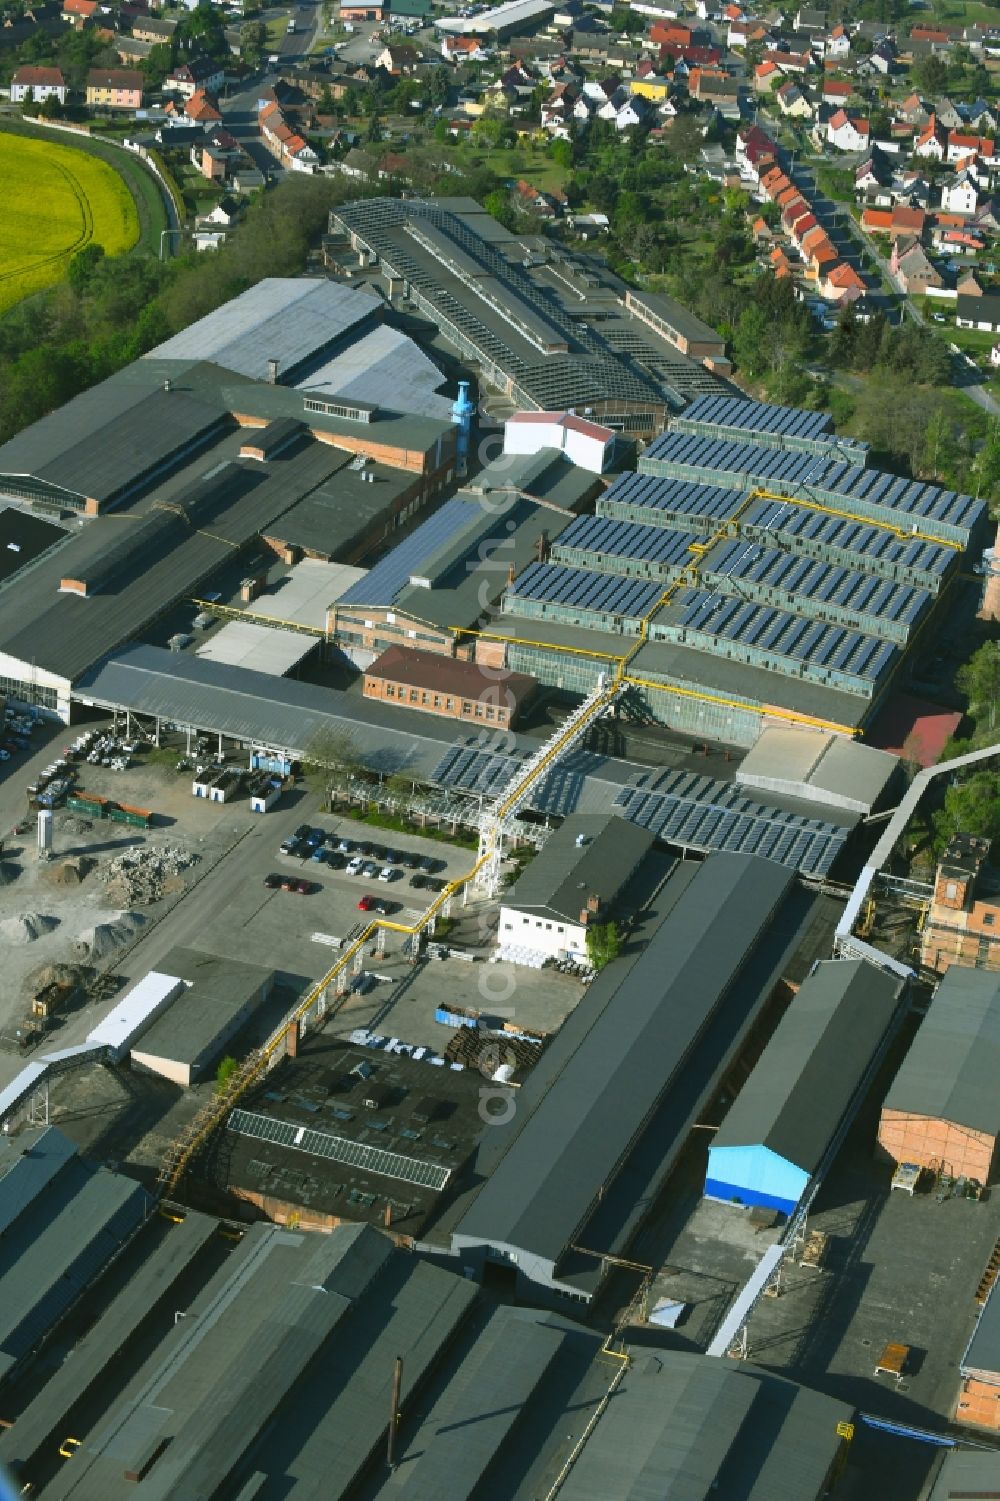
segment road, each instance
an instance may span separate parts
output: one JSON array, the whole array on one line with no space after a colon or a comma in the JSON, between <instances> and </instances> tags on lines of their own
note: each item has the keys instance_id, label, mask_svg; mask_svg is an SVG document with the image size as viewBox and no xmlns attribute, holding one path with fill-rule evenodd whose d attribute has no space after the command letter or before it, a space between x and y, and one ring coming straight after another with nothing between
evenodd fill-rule
<instances>
[{"instance_id":1,"label":"road","mask_svg":"<svg viewBox=\"0 0 1000 1501\"><path fill-rule=\"evenodd\" d=\"M269 181L279 181L286 173L264 144L257 120L257 101L265 90L274 83L278 70L265 64L264 70L236 92L226 92L220 101L220 108L225 126L240 143L258 168ZM280 18L295 17L297 32L284 34L267 56L276 56L286 65L306 61L316 40L321 22L321 7L318 0L301 0L296 5L266 11L261 18L265 23Z\"/></svg>"}]
</instances>

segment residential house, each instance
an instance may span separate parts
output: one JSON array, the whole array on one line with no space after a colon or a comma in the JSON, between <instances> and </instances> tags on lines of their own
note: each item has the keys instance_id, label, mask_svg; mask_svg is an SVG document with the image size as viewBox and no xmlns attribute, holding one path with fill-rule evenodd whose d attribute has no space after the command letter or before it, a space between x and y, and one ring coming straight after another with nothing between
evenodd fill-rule
<instances>
[{"instance_id":1,"label":"residential house","mask_svg":"<svg viewBox=\"0 0 1000 1501\"><path fill-rule=\"evenodd\" d=\"M942 276L931 263L919 241L915 236L901 235L894 242L890 264L890 268L901 288L907 295L924 294L931 288L938 289L944 285Z\"/></svg>"},{"instance_id":2,"label":"residential house","mask_svg":"<svg viewBox=\"0 0 1000 1501\"><path fill-rule=\"evenodd\" d=\"M956 303L956 325L960 327L996 333L1000 333L1000 294L988 293L978 297L963 295L958 296Z\"/></svg>"},{"instance_id":3,"label":"residential house","mask_svg":"<svg viewBox=\"0 0 1000 1501\"><path fill-rule=\"evenodd\" d=\"M905 202L914 207L928 208L930 202L931 190L929 181L920 173L914 170L905 170L894 174L889 188L894 200Z\"/></svg>"},{"instance_id":4,"label":"residential house","mask_svg":"<svg viewBox=\"0 0 1000 1501\"><path fill-rule=\"evenodd\" d=\"M273 100L266 103L258 116L262 138L268 150L289 170L312 173L319 161L318 155L303 137L290 125L277 101Z\"/></svg>"},{"instance_id":5,"label":"residential house","mask_svg":"<svg viewBox=\"0 0 1000 1501\"><path fill-rule=\"evenodd\" d=\"M196 57L175 66L164 82L164 87L167 91L179 94L184 98L189 98L199 89L212 93L217 92L222 86L224 79L224 71L222 65L211 59L203 57Z\"/></svg>"},{"instance_id":6,"label":"residential house","mask_svg":"<svg viewBox=\"0 0 1000 1501\"><path fill-rule=\"evenodd\" d=\"M144 75L138 71L119 69L95 69L88 73L86 85L86 105L91 108L108 108L134 111L141 108L144 82Z\"/></svg>"},{"instance_id":7,"label":"residential house","mask_svg":"<svg viewBox=\"0 0 1000 1501\"><path fill-rule=\"evenodd\" d=\"M836 109L844 108L855 92L852 84L848 82L825 77L821 89L821 98L823 103L832 106Z\"/></svg>"},{"instance_id":8,"label":"residential house","mask_svg":"<svg viewBox=\"0 0 1000 1501\"><path fill-rule=\"evenodd\" d=\"M688 79L688 91L691 98L701 103L707 103L715 106L725 115L739 114L739 86L737 80L720 70L700 69L692 69Z\"/></svg>"},{"instance_id":9,"label":"residential house","mask_svg":"<svg viewBox=\"0 0 1000 1501\"><path fill-rule=\"evenodd\" d=\"M784 249L776 245L771 251L768 257L768 262L773 275L778 279L790 278L794 275L793 268Z\"/></svg>"},{"instance_id":10,"label":"residential house","mask_svg":"<svg viewBox=\"0 0 1000 1501\"><path fill-rule=\"evenodd\" d=\"M441 45L441 53L445 61L455 64L466 62L474 62L485 61L489 55L483 49L481 42L477 38L457 36L445 36Z\"/></svg>"},{"instance_id":11,"label":"residential house","mask_svg":"<svg viewBox=\"0 0 1000 1501\"><path fill-rule=\"evenodd\" d=\"M395 78L414 73L421 60L420 53L416 47L406 44L389 44L374 59L375 66L381 68Z\"/></svg>"},{"instance_id":12,"label":"residential house","mask_svg":"<svg viewBox=\"0 0 1000 1501\"><path fill-rule=\"evenodd\" d=\"M242 211L242 207L236 199L227 196L220 200L208 214L199 216L198 223L208 226L231 227L238 219Z\"/></svg>"},{"instance_id":13,"label":"residential house","mask_svg":"<svg viewBox=\"0 0 1000 1501\"><path fill-rule=\"evenodd\" d=\"M810 52L800 53L775 51L770 54L784 74L800 78L805 76L814 65Z\"/></svg>"},{"instance_id":14,"label":"residential house","mask_svg":"<svg viewBox=\"0 0 1000 1501\"><path fill-rule=\"evenodd\" d=\"M970 108L968 114L968 124L979 134L996 134L1000 120L1000 110L993 110L980 98Z\"/></svg>"},{"instance_id":15,"label":"residential house","mask_svg":"<svg viewBox=\"0 0 1000 1501\"><path fill-rule=\"evenodd\" d=\"M898 63L896 48L892 41L884 40L873 49L869 59L870 66L878 73L887 78L891 76Z\"/></svg>"},{"instance_id":16,"label":"residential house","mask_svg":"<svg viewBox=\"0 0 1000 1501\"><path fill-rule=\"evenodd\" d=\"M63 0L61 13L64 20L75 29L81 29L96 16L98 9L97 0Z\"/></svg>"},{"instance_id":17,"label":"residential house","mask_svg":"<svg viewBox=\"0 0 1000 1501\"><path fill-rule=\"evenodd\" d=\"M826 272L819 283L819 289L822 296L830 302L840 302L846 299L851 300L852 295L863 296L867 290L865 282L859 273L848 262L841 261Z\"/></svg>"},{"instance_id":18,"label":"residential house","mask_svg":"<svg viewBox=\"0 0 1000 1501\"><path fill-rule=\"evenodd\" d=\"M186 117L198 123L205 124L213 124L221 121L222 117L215 103L204 89L199 89L185 101L184 112Z\"/></svg>"},{"instance_id":19,"label":"residential house","mask_svg":"<svg viewBox=\"0 0 1000 1501\"><path fill-rule=\"evenodd\" d=\"M949 214L972 215L978 206L979 194L978 183L969 171L959 171L952 180L944 183L941 189L941 206Z\"/></svg>"},{"instance_id":20,"label":"residential house","mask_svg":"<svg viewBox=\"0 0 1000 1501\"><path fill-rule=\"evenodd\" d=\"M850 36L844 24L838 24L831 29L824 42L822 55L828 60L841 60L847 58L850 53Z\"/></svg>"},{"instance_id":21,"label":"residential house","mask_svg":"<svg viewBox=\"0 0 1000 1501\"><path fill-rule=\"evenodd\" d=\"M567 202L565 194L559 191L545 192L522 179L515 184L512 195L517 201L517 206L523 211L544 219L553 219L559 216L565 208Z\"/></svg>"},{"instance_id":22,"label":"residential house","mask_svg":"<svg viewBox=\"0 0 1000 1501\"><path fill-rule=\"evenodd\" d=\"M777 101L783 114L795 118L812 118L813 112L813 106L796 83L789 79L776 92Z\"/></svg>"},{"instance_id":23,"label":"residential house","mask_svg":"<svg viewBox=\"0 0 1000 1501\"><path fill-rule=\"evenodd\" d=\"M15 103L42 103L51 98L55 98L61 104L65 103L68 90L63 74L59 68L33 65L19 67L12 76L10 90L11 101Z\"/></svg>"},{"instance_id":24,"label":"residential house","mask_svg":"<svg viewBox=\"0 0 1000 1501\"><path fill-rule=\"evenodd\" d=\"M1000 208L995 199L991 198L981 203L975 214L971 227L990 236L1000 233Z\"/></svg>"},{"instance_id":25,"label":"residential house","mask_svg":"<svg viewBox=\"0 0 1000 1501\"><path fill-rule=\"evenodd\" d=\"M891 210L884 210L868 208L863 212L861 223L866 231L873 234L887 234L895 241L902 236L920 239L924 233L926 218L924 210L897 203Z\"/></svg>"},{"instance_id":26,"label":"residential house","mask_svg":"<svg viewBox=\"0 0 1000 1501\"><path fill-rule=\"evenodd\" d=\"M777 63L770 58L766 58L754 66L753 79L753 90L759 94L765 94L770 93L774 86L782 81L784 76L778 68Z\"/></svg>"},{"instance_id":27,"label":"residential house","mask_svg":"<svg viewBox=\"0 0 1000 1501\"><path fill-rule=\"evenodd\" d=\"M940 162L944 160L947 150L947 136L943 127L938 124L936 113L931 113L927 124L919 134L914 144L913 154L923 159Z\"/></svg>"},{"instance_id":28,"label":"residential house","mask_svg":"<svg viewBox=\"0 0 1000 1501\"><path fill-rule=\"evenodd\" d=\"M671 81L667 78L651 72L641 77L637 77L631 80L628 85L630 92L634 95L659 103L669 98L671 87Z\"/></svg>"},{"instance_id":29,"label":"residential house","mask_svg":"<svg viewBox=\"0 0 1000 1501\"><path fill-rule=\"evenodd\" d=\"M870 123L867 119L851 118L844 109L839 109L832 115L827 123L827 142L840 151L864 151L870 144Z\"/></svg>"},{"instance_id":30,"label":"residential house","mask_svg":"<svg viewBox=\"0 0 1000 1501\"><path fill-rule=\"evenodd\" d=\"M819 33L825 31L828 23L825 11L800 8L794 17L793 25L796 32Z\"/></svg>"},{"instance_id":31,"label":"residential house","mask_svg":"<svg viewBox=\"0 0 1000 1501\"><path fill-rule=\"evenodd\" d=\"M759 126L753 125L741 129L737 133L735 153L738 165L742 173L756 183L760 182L762 176L774 168L777 156L777 146L771 137Z\"/></svg>"},{"instance_id":32,"label":"residential house","mask_svg":"<svg viewBox=\"0 0 1000 1501\"><path fill-rule=\"evenodd\" d=\"M935 100L934 113L939 125L946 130L961 130L965 122L960 111L952 101L946 97Z\"/></svg>"},{"instance_id":33,"label":"residential house","mask_svg":"<svg viewBox=\"0 0 1000 1501\"><path fill-rule=\"evenodd\" d=\"M910 124L923 129L931 119L931 112L921 97L916 91L911 94L896 107L896 117Z\"/></svg>"},{"instance_id":34,"label":"residential house","mask_svg":"<svg viewBox=\"0 0 1000 1501\"><path fill-rule=\"evenodd\" d=\"M666 44L660 48L660 63L665 67L684 65L687 69L693 66L706 67L718 66L722 59L722 51L719 47L701 46L680 47L673 44Z\"/></svg>"},{"instance_id":35,"label":"residential house","mask_svg":"<svg viewBox=\"0 0 1000 1501\"><path fill-rule=\"evenodd\" d=\"M145 60L151 53L153 44L116 33L112 41L112 45L119 61L124 64L138 64Z\"/></svg>"},{"instance_id":36,"label":"residential house","mask_svg":"<svg viewBox=\"0 0 1000 1501\"><path fill-rule=\"evenodd\" d=\"M966 156L974 154L990 165L994 163L995 144L993 140L952 130L948 134L947 141L946 160L953 164Z\"/></svg>"},{"instance_id":37,"label":"residential house","mask_svg":"<svg viewBox=\"0 0 1000 1501\"><path fill-rule=\"evenodd\" d=\"M134 19L132 25L132 36L138 39L155 45L169 43L178 25L177 19L148 16L142 16Z\"/></svg>"},{"instance_id":38,"label":"residential house","mask_svg":"<svg viewBox=\"0 0 1000 1501\"><path fill-rule=\"evenodd\" d=\"M868 194L884 185L884 178L881 166L881 157L872 152L861 162L856 166L854 174L854 183L855 195Z\"/></svg>"},{"instance_id":39,"label":"residential house","mask_svg":"<svg viewBox=\"0 0 1000 1501\"><path fill-rule=\"evenodd\" d=\"M962 273L956 283L956 293L960 296L982 297L985 291L977 279L974 271L970 269Z\"/></svg>"}]
</instances>

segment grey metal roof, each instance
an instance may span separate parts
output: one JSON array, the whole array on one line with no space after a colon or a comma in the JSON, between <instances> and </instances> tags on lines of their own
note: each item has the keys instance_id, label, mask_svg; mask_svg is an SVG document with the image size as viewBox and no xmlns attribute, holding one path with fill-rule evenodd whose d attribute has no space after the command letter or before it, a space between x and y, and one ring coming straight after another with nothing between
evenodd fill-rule
<instances>
[{"instance_id":1,"label":"grey metal roof","mask_svg":"<svg viewBox=\"0 0 1000 1501\"><path fill-rule=\"evenodd\" d=\"M1000 1454L990 1449L964 1449L958 1447L944 1451L941 1467L926 1501L975 1501L976 1497L986 1498L1000 1494Z\"/></svg>"},{"instance_id":2,"label":"grey metal roof","mask_svg":"<svg viewBox=\"0 0 1000 1501\"><path fill-rule=\"evenodd\" d=\"M151 1199L138 1183L66 1153L57 1136L46 1141L53 1127L33 1136L3 1143L0 1164L27 1149L34 1170L36 1152L41 1154L41 1170L28 1197L19 1187L24 1177L20 1171L11 1184L20 1201L14 1221L7 1224L0 1247L0 1379L9 1374L52 1328L120 1246L145 1218Z\"/></svg>"},{"instance_id":3,"label":"grey metal roof","mask_svg":"<svg viewBox=\"0 0 1000 1501\"><path fill-rule=\"evenodd\" d=\"M108 380L34 423L0 448L0 490L6 475L15 483L18 477L29 477L72 497L90 497L106 505L134 487L140 479L220 428L227 420L221 402L187 394L184 390L144 389L140 385Z\"/></svg>"},{"instance_id":4,"label":"grey metal roof","mask_svg":"<svg viewBox=\"0 0 1000 1501\"><path fill-rule=\"evenodd\" d=\"M399 497L414 486L413 473L379 464L368 466L365 472L372 478L364 481L360 472L349 467L349 454L343 453L341 467L331 466L331 472L310 492L281 513L267 530L267 534L285 543L325 557L355 557L383 535Z\"/></svg>"},{"instance_id":5,"label":"grey metal roof","mask_svg":"<svg viewBox=\"0 0 1000 1501\"><path fill-rule=\"evenodd\" d=\"M300 278L266 278L153 349L145 359L210 360L225 369L256 380L267 380L269 359L279 360L278 380L283 381L345 334L379 313L383 305L373 294L327 280Z\"/></svg>"},{"instance_id":6,"label":"grey metal roof","mask_svg":"<svg viewBox=\"0 0 1000 1501\"><path fill-rule=\"evenodd\" d=\"M601 913L610 907L655 840L652 834L625 819L612 815L571 815L550 838L503 897L503 906L577 923L589 897L599 897ZM576 844L580 836L587 841L581 847ZM595 920L605 920L600 914Z\"/></svg>"},{"instance_id":7,"label":"grey metal roof","mask_svg":"<svg viewBox=\"0 0 1000 1501\"><path fill-rule=\"evenodd\" d=\"M870 812L885 790L898 765L898 758L861 742L849 740L840 735L777 725L767 725L736 771L736 780L742 786L818 800L861 813Z\"/></svg>"},{"instance_id":8,"label":"grey metal roof","mask_svg":"<svg viewBox=\"0 0 1000 1501\"><path fill-rule=\"evenodd\" d=\"M188 981L189 988L172 1003L142 1035L134 1052L191 1064L200 1061L219 1036L254 998L269 988L274 973L259 966L179 947L166 954L155 966L160 973Z\"/></svg>"},{"instance_id":9,"label":"grey metal roof","mask_svg":"<svg viewBox=\"0 0 1000 1501\"><path fill-rule=\"evenodd\" d=\"M355 399L378 406L389 404L400 411L424 415L447 421L451 421L451 400L437 393L445 377L428 355L407 335L387 325L381 325L297 381L297 386L311 394Z\"/></svg>"},{"instance_id":10,"label":"grey metal roof","mask_svg":"<svg viewBox=\"0 0 1000 1501\"><path fill-rule=\"evenodd\" d=\"M666 1496L681 1501L710 1501L718 1495L729 1501L804 1501L820 1495L841 1445L837 1425L854 1417L851 1407L752 1367L679 1351L659 1350L637 1356L576 1456L560 1490L566 1501L643 1501Z\"/></svg>"},{"instance_id":11,"label":"grey metal roof","mask_svg":"<svg viewBox=\"0 0 1000 1501\"><path fill-rule=\"evenodd\" d=\"M709 342L724 346L724 339L718 332L673 298L665 294L647 293L632 291L631 296L634 302L646 307L679 335L690 341Z\"/></svg>"},{"instance_id":12,"label":"grey metal roof","mask_svg":"<svg viewBox=\"0 0 1000 1501\"><path fill-rule=\"evenodd\" d=\"M472 1308L477 1290L463 1279L395 1249L388 1238L367 1227L341 1225L328 1236L305 1235L256 1224L170 1332L156 1345L140 1373L92 1426L74 1455L76 1466L59 1471L50 1489L55 1501L126 1501L136 1490L126 1471L146 1468L140 1485L148 1501L218 1494L223 1487L235 1491L257 1473L293 1501L322 1496L329 1501L345 1496L386 1435L394 1358L403 1356L403 1408Z\"/></svg>"},{"instance_id":13,"label":"grey metal roof","mask_svg":"<svg viewBox=\"0 0 1000 1501\"><path fill-rule=\"evenodd\" d=\"M561 1066L540 1099L531 1093L531 1077L520 1094L513 1138L452 1232L458 1243L509 1244L555 1264L591 1211L599 1190L614 1178L637 1133L684 1066L698 1038L785 899L794 878L789 870L753 857L721 854L710 857L698 870L642 954L622 976L613 964L592 986L550 1048L550 1067ZM495 1127L497 1146L511 1134Z\"/></svg>"},{"instance_id":14,"label":"grey metal roof","mask_svg":"<svg viewBox=\"0 0 1000 1501\"><path fill-rule=\"evenodd\" d=\"M891 1021L900 1000L902 982L865 961L829 961L819 964L799 989L711 1143L712 1150L736 1146L764 1146L809 1174L815 1172Z\"/></svg>"},{"instance_id":15,"label":"grey metal roof","mask_svg":"<svg viewBox=\"0 0 1000 1501\"><path fill-rule=\"evenodd\" d=\"M942 979L915 1038L884 1100L885 1109L942 1120L992 1135L1000 1135L1000 1090L996 1087L1000 1071L1000 975L952 964Z\"/></svg>"},{"instance_id":16,"label":"grey metal roof","mask_svg":"<svg viewBox=\"0 0 1000 1501\"><path fill-rule=\"evenodd\" d=\"M235 458L241 437L234 432L124 514L97 518L38 560L32 569L0 591L0 650L25 664L26 677L32 664L72 681L110 651L131 638L171 604L195 590L198 584L305 494L322 484L345 460L341 453L317 442L282 452L266 466ZM86 596L59 590L62 578L84 579L94 591Z\"/></svg>"},{"instance_id":17,"label":"grey metal roof","mask_svg":"<svg viewBox=\"0 0 1000 1501\"><path fill-rule=\"evenodd\" d=\"M17 1424L0 1432L0 1462L13 1468L29 1464L44 1447L58 1446L74 1405L109 1379L122 1350L167 1308L172 1312L176 1308L177 1284L189 1274L193 1262L218 1234L219 1221L190 1210L180 1225L172 1225L138 1270L126 1281L95 1326L72 1347L72 1358L63 1361L17 1417Z\"/></svg>"}]
</instances>

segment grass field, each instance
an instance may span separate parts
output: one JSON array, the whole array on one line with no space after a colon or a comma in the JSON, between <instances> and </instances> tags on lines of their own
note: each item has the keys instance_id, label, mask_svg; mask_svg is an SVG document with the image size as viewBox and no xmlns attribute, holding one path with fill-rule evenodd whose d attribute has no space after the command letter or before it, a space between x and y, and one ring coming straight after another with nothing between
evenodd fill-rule
<instances>
[{"instance_id":1,"label":"grass field","mask_svg":"<svg viewBox=\"0 0 1000 1501\"><path fill-rule=\"evenodd\" d=\"M128 251L139 238L140 226L133 197L123 180L109 165L94 156L54 142L0 133L0 180L3 184L3 212L0 216L0 312L27 296L61 280L72 256L93 241L101 245L109 256Z\"/></svg>"}]
</instances>

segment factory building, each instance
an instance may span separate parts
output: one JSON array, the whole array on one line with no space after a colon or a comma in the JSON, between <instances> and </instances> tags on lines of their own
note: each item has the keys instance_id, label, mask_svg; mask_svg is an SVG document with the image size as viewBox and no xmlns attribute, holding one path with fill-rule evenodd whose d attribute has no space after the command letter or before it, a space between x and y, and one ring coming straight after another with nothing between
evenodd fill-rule
<instances>
[{"instance_id":1,"label":"factory building","mask_svg":"<svg viewBox=\"0 0 1000 1501\"><path fill-rule=\"evenodd\" d=\"M378 331L385 307L371 295L325 281L270 279L261 283L110 378L24 430L0 448L0 492L62 517L90 519L66 532L4 591L0 616L0 692L68 722L74 685L95 662L148 629L179 600L197 595L206 580L263 537L288 564L303 556L355 563L439 496L455 470L455 430L446 401L439 415L395 409L334 393L330 384L314 395L308 385L312 370L328 371L353 343ZM433 367L426 381L442 380Z\"/></svg>"},{"instance_id":2,"label":"factory building","mask_svg":"<svg viewBox=\"0 0 1000 1501\"><path fill-rule=\"evenodd\" d=\"M208 1075L220 1058L225 1045L245 1025L270 994L274 981L273 973L248 964L178 947L167 954L159 964L158 973L183 981L183 990L164 1012L156 1018L130 1051L131 1066L163 1077L186 1088Z\"/></svg>"},{"instance_id":3,"label":"factory building","mask_svg":"<svg viewBox=\"0 0 1000 1501\"><path fill-rule=\"evenodd\" d=\"M667 1180L693 1127L746 1043L749 1033L793 966L803 922L816 899L798 888L787 870L761 858L719 854L696 866L678 864L664 887L661 921L632 965L611 965L598 975L517 1093L517 1108L484 1132L468 1172L475 1196L464 1195L424 1236L427 1246L447 1248L467 1272L522 1288L531 1298L590 1302L600 1286L606 1263L577 1249L623 1256L643 1214Z\"/></svg>"},{"instance_id":4,"label":"factory building","mask_svg":"<svg viewBox=\"0 0 1000 1501\"><path fill-rule=\"evenodd\" d=\"M568 412L523 412L513 414L505 423L504 452L510 454L534 454L543 449L554 449L563 452L568 460L582 468L600 474L608 468L614 451L615 435L613 431Z\"/></svg>"},{"instance_id":5,"label":"factory building","mask_svg":"<svg viewBox=\"0 0 1000 1501\"><path fill-rule=\"evenodd\" d=\"M576 815L568 817L502 897L496 941L502 958L538 964L542 959L571 957L586 961L588 928L612 920L620 911L616 905L654 842L653 834L618 815Z\"/></svg>"},{"instance_id":6,"label":"factory building","mask_svg":"<svg viewBox=\"0 0 1000 1501\"><path fill-rule=\"evenodd\" d=\"M996 1085L1000 1063L1000 978L994 973L952 965L941 981L916 1036L886 1096L878 1129L878 1143L895 1163L912 1163L956 1177L973 1178L985 1186L994 1178L997 1142L1000 1132L1000 1097Z\"/></svg>"},{"instance_id":7,"label":"factory building","mask_svg":"<svg viewBox=\"0 0 1000 1501\"><path fill-rule=\"evenodd\" d=\"M899 1010L903 987L898 979L864 961L830 961L818 964L795 995L763 1053L711 1142L704 1196L743 1207L763 1206L791 1216L817 1171L877 1060Z\"/></svg>"},{"instance_id":8,"label":"factory building","mask_svg":"<svg viewBox=\"0 0 1000 1501\"><path fill-rule=\"evenodd\" d=\"M350 203L331 212L326 263L345 274L359 267L380 275L392 305L427 316L461 357L475 366L484 385L524 411L547 412L572 410L578 417L625 434L648 439L662 431L667 417L697 392L721 394L729 390L696 360L683 355L674 339L631 308L627 286L593 258L579 259L561 246L532 237L526 242L501 227L471 199L379 199ZM467 24L478 29L484 18L479 15Z\"/></svg>"},{"instance_id":9,"label":"factory building","mask_svg":"<svg viewBox=\"0 0 1000 1501\"><path fill-rule=\"evenodd\" d=\"M596 501L595 515L577 517L553 539L548 553L520 570L504 592L498 616L480 628L476 651L482 661L498 659L552 687L579 695L592 692L599 678L627 663L627 677L649 716L680 730L750 747L768 723L805 726L855 736L871 721L968 552L974 552L986 521L982 502L868 469L863 445L841 445L822 416L738 400L704 397L691 404L690 431L671 431L655 441L639 461L639 473L620 474ZM742 433L740 443L705 435L715 430ZM778 495L753 494L760 485L778 490Z\"/></svg>"},{"instance_id":10,"label":"factory building","mask_svg":"<svg viewBox=\"0 0 1000 1501\"><path fill-rule=\"evenodd\" d=\"M559 7L550 0L506 0L506 3L484 9L474 16L456 15L436 18L434 24L437 30L447 35L472 36L500 42L513 35L536 32L552 19Z\"/></svg>"},{"instance_id":11,"label":"factory building","mask_svg":"<svg viewBox=\"0 0 1000 1501\"><path fill-rule=\"evenodd\" d=\"M504 670L488 671L475 663L446 658L441 654L398 645L389 647L364 671L363 696L379 701L498 730L512 729L535 691L534 679Z\"/></svg>"},{"instance_id":12,"label":"factory building","mask_svg":"<svg viewBox=\"0 0 1000 1501\"><path fill-rule=\"evenodd\" d=\"M16 1138L0 1137L0 1224L3 1234L3 1255L0 1264L0 1384L15 1380L20 1368L85 1291L89 1283L121 1249L152 1211L152 1199L136 1181L82 1160L66 1136L53 1126L28 1130Z\"/></svg>"},{"instance_id":13,"label":"factory building","mask_svg":"<svg viewBox=\"0 0 1000 1501\"><path fill-rule=\"evenodd\" d=\"M611 1494L636 1501L654 1484L665 1495L695 1472L712 1489L758 1501L817 1501L846 1460L852 1408L750 1365L648 1345L610 1357L602 1336L555 1312L486 1303L471 1282L400 1249L371 1227L342 1226L323 1236L258 1224L238 1233L200 1212L179 1219L155 1217L137 1258L96 1283L65 1359L48 1361L0 1431L0 1460L19 1488L46 1501L164 1501L165 1497L283 1495L294 1501L411 1496L417 1501L482 1494L494 1501L521 1501L548 1493L554 1475L577 1501ZM68 1435L72 1458L58 1463Z\"/></svg>"}]
</instances>

